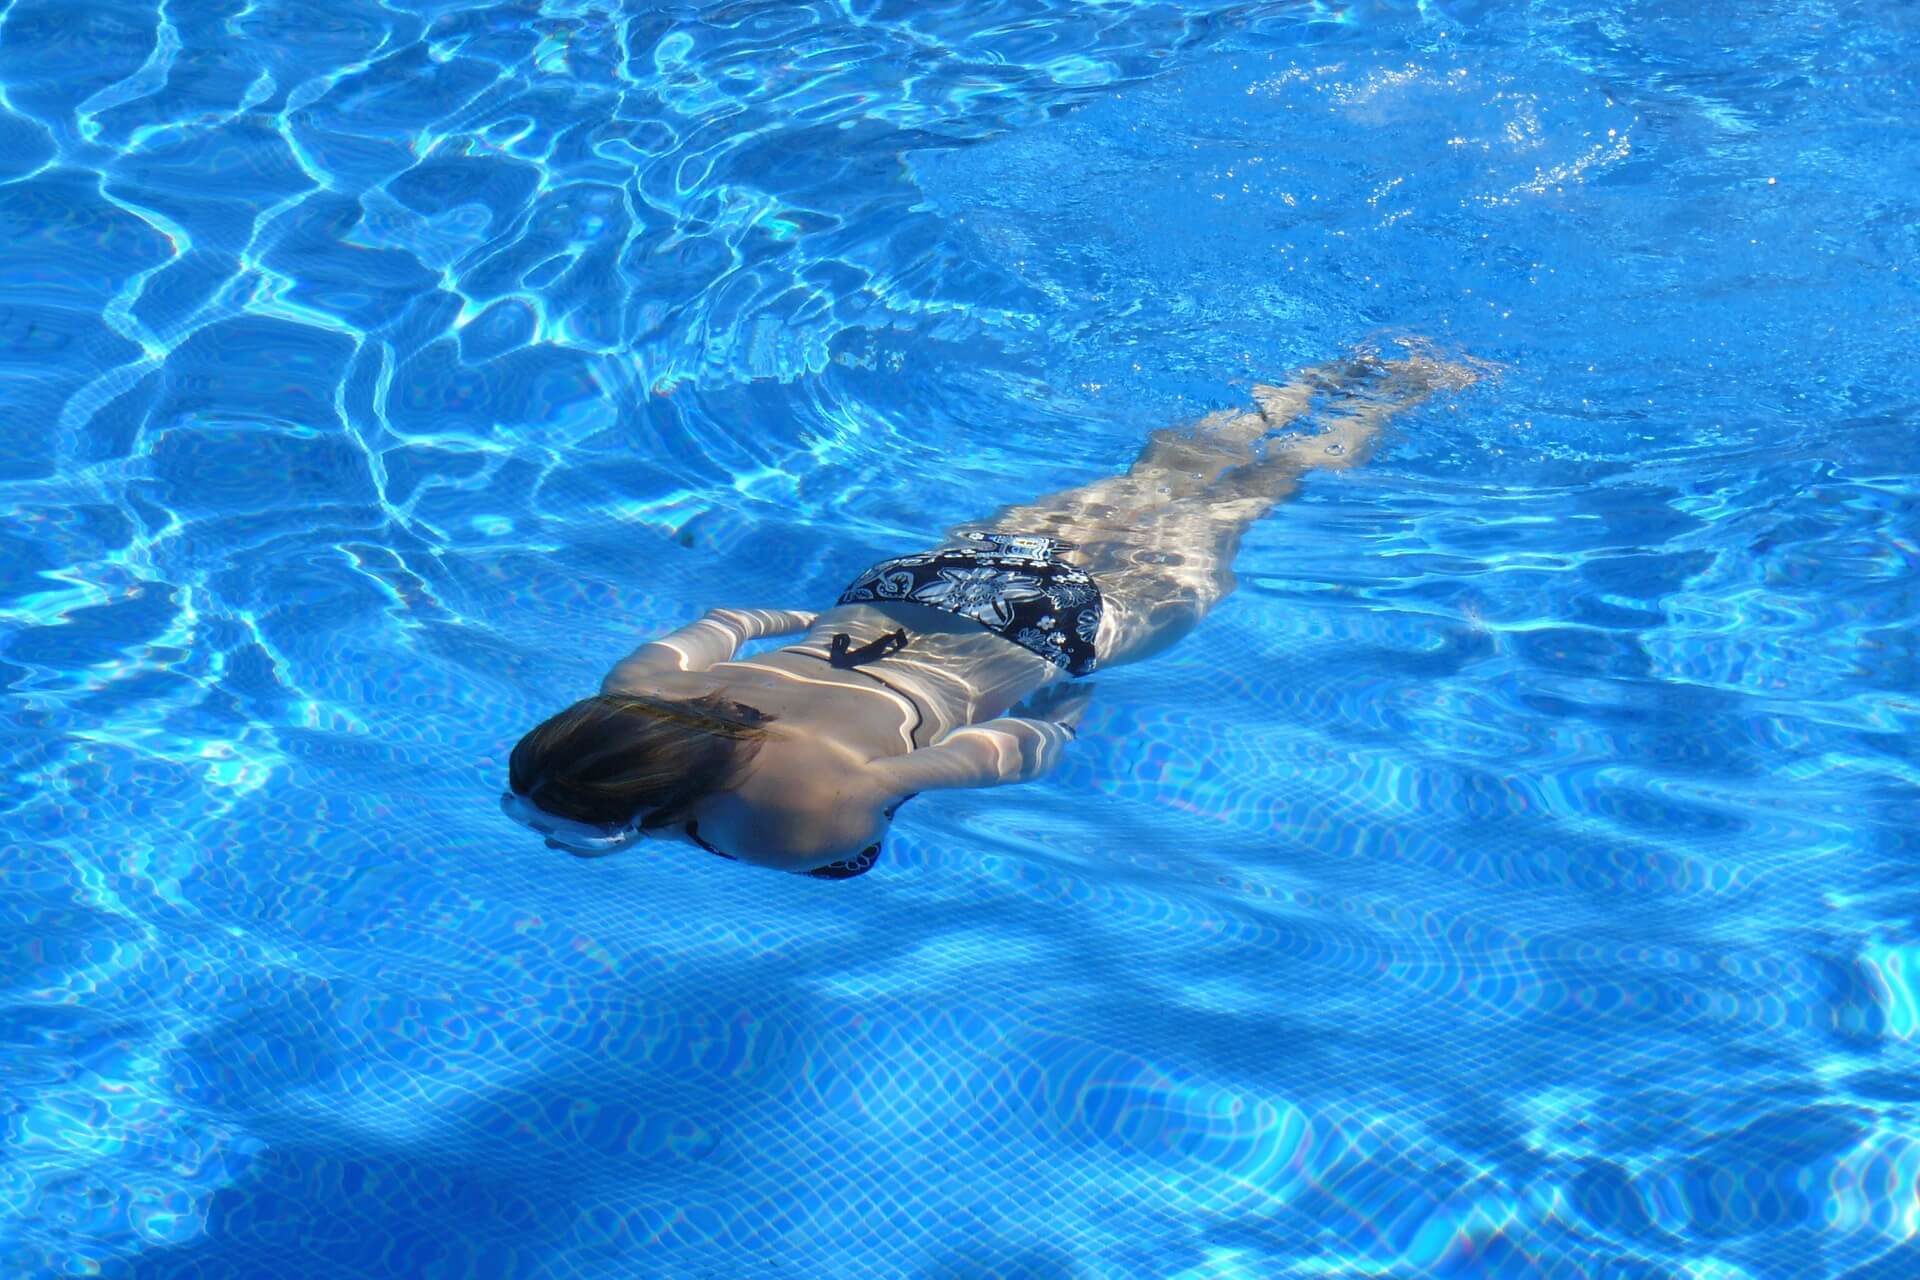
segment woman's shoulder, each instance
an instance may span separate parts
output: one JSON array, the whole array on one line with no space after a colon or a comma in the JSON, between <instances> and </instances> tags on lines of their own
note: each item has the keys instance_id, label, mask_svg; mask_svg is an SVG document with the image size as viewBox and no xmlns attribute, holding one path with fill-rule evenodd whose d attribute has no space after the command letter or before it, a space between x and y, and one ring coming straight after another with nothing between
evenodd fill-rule
<instances>
[{"instance_id":1,"label":"woman's shoulder","mask_svg":"<svg viewBox=\"0 0 1920 1280\"><path fill-rule=\"evenodd\" d=\"M886 775L858 751L825 735L791 727L768 736L740 781L730 790L729 823L738 829L743 856L749 860L801 869L825 864L858 852L884 835L886 810L898 799L888 788Z\"/></svg>"}]
</instances>

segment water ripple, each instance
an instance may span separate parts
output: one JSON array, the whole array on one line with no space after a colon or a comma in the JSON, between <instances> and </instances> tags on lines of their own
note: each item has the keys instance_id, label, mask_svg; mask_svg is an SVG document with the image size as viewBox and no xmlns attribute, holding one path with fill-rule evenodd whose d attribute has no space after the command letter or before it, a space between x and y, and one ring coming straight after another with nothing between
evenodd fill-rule
<instances>
[{"instance_id":1,"label":"water ripple","mask_svg":"<svg viewBox=\"0 0 1920 1280\"><path fill-rule=\"evenodd\" d=\"M1920 255L1908 106L1913 23L1897 5L1396 5L719 0L675 6L12 0L0 8L0 667L17 712L1 737L0 1248L20 1275L846 1273L944 1276L1373 1274L1863 1277L1912 1271L1920 989L1915 852L1910 328ZM874 877L825 886L665 855L561 866L514 840L489 805L513 738L645 634L719 601L805 605L873 556L993 505L1116 470L1151 428L1245 401L1248 382L1409 332L1487 362L1483 384L1400 423L1371 467L1319 480L1245 540L1238 593L1173 654L1108 678L1062 774L1026 789L925 797L904 813Z\"/></svg>"}]
</instances>

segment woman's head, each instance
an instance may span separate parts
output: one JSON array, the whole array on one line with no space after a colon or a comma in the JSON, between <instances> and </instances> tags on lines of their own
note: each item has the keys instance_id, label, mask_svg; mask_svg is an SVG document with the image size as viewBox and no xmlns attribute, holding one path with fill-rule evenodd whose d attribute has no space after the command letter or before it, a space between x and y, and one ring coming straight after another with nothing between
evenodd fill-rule
<instances>
[{"instance_id":1,"label":"woman's head","mask_svg":"<svg viewBox=\"0 0 1920 1280\"><path fill-rule=\"evenodd\" d=\"M585 699L549 718L524 736L510 755L510 789L548 814L605 828L637 822L641 828L660 827L684 819L702 798L731 787L764 740L770 716L715 693L683 701L605 693Z\"/></svg>"}]
</instances>

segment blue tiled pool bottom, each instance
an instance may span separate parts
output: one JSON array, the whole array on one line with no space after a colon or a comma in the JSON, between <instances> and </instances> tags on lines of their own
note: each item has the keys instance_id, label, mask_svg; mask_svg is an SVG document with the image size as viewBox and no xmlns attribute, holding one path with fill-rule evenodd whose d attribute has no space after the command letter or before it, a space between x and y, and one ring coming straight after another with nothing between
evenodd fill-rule
<instances>
[{"instance_id":1,"label":"blue tiled pool bottom","mask_svg":"<svg viewBox=\"0 0 1920 1280\"><path fill-rule=\"evenodd\" d=\"M1900 11L1804 3L1748 8L1119 4L539 6L13 4L0 15L0 479L7 496L0 661L13 701L0 780L0 1272L30 1276L209 1277L1549 1277L1902 1280L1920 1271L1914 764L1910 315L1920 196L1903 76L1918 37ZM927 795L902 813L879 869L847 884L779 876L677 851L578 863L530 843L493 808L512 742L641 639L715 604L819 606L860 566L966 517L1121 468L1151 429L1245 401L1250 382L1406 334L1485 363L1484 382L1402 421L1367 468L1317 479L1245 542L1238 593L1172 654L1100 676L1089 721L1060 774L1018 789Z\"/></svg>"}]
</instances>

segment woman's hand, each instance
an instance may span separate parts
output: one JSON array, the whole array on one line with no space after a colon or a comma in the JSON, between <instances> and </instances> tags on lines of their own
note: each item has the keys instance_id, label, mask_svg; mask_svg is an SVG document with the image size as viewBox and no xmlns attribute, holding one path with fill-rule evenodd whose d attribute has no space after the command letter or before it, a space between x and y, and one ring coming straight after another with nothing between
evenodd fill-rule
<instances>
[{"instance_id":1,"label":"woman's hand","mask_svg":"<svg viewBox=\"0 0 1920 1280\"><path fill-rule=\"evenodd\" d=\"M742 642L771 635L785 634L810 628L817 616L813 611L719 607L708 611L705 617L735 630L740 636Z\"/></svg>"},{"instance_id":2,"label":"woman's hand","mask_svg":"<svg viewBox=\"0 0 1920 1280\"><path fill-rule=\"evenodd\" d=\"M934 789L986 787L1031 781L1044 776L1057 766L1073 738L1073 730L1061 722L1019 717L1003 717L954 729L934 745L874 762L872 769L888 794L898 796Z\"/></svg>"},{"instance_id":3,"label":"woman's hand","mask_svg":"<svg viewBox=\"0 0 1920 1280\"><path fill-rule=\"evenodd\" d=\"M1058 724L1077 737L1078 725L1091 701L1096 686L1089 680L1059 680L1042 687L1031 695L1015 710L1022 716Z\"/></svg>"},{"instance_id":4,"label":"woman's hand","mask_svg":"<svg viewBox=\"0 0 1920 1280\"><path fill-rule=\"evenodd\" d=\"M752 639L807 629L817 616L809 611L723 608L710 609L702 618L638 648L615 666L602 683L602 692L620 692L644 687L648 677L663 673L704 671L715 664L732 660L742 644Z\"/></svg>"}]
</instances>

